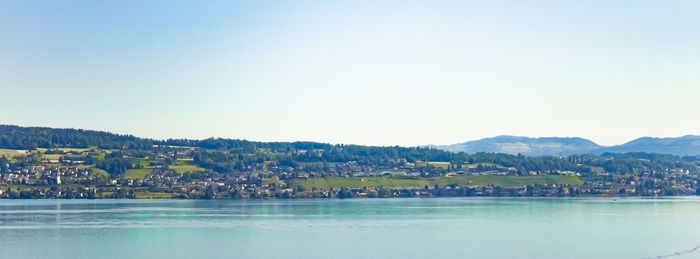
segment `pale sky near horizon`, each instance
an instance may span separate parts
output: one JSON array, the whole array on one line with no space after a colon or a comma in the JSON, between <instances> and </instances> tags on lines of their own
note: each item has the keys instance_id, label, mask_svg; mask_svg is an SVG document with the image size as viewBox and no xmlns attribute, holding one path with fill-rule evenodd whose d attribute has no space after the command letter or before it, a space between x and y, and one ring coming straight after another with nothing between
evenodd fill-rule
<instances>
[{"instance_id":1,"label":"pale sky near horizon","mask_svg":"<svg viewBox=\"0 0 700 259\"><path fill-rule=\"evenodd\" d=\"M700 133L700 1L256 1L22 1L0 0L0 109L4 111L0 124L94 129L154 138L206 138L211 136L266 141L310 141L374 145L449 144L498 135L584 137L603 145L620 144L641 136L666 137Z\"/></svg>"}]
</instances>

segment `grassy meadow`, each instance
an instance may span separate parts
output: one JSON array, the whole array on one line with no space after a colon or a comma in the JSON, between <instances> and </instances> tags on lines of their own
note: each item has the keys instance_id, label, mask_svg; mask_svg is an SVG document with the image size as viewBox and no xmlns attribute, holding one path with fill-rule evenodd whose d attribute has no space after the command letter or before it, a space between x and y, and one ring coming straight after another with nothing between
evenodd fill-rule
<instances>
[{"instance_id":1,"label":"grassy meadow","mask_svg":"<svg viewBox=\"0 0 700 259\"><path fill-rule=\"evenodd\" d=\"M416 187L433 186L437 184L441 186L452 184L467 185L471 185L475 186L491 184L505 186L519 186L529 184L562 184L577 185L582 184L582 180L578 177L574 176L472 176L468 177L446 177L424 178L398 178L376 177L325 178L299 179L289 181L291 186L302 186L305 190L318 189L339 189L344 187L349 188L376 187L390 188L405 187Z\"/></svg>"},{"instance_id":2,"label":"grassy meadow","mask_svg":"<svg viewBox=\"0 0 700 259\"><path fill-rule=\"evenodd\" d=\"M182 174L187 173L201 172L204 171L204 168L199 167L193 164L191 160L187 159L179 159L181 160L177 160L176 164L168 166L168 168Z\"/></svg>"},{"instance_id":3,"label":"grassy meadow","mask_svg":"<svg viewBox=\"0 0 700 259\"><path fill-rule=\"evenodd\" d=\"M172 193L158 192L144 191L138 191L133 193L137 199L172 199L175 195Z\"/></svg>"},{"instance_id":4,"label":"grassy meadow","mask_svg":"<svg viewBox=\"0 0 700 259\"><path fill-rule=\"evenodd\" d=\"M449 162L427 162L427 165L429 165L437 168L448 169L451 163Z\"/></svg>"},{"instance_id":5,"label":"grassy meadow","mask_svg":"<svg viewBox=\"0 0 700 259\"><path fill-rule=\"evenodd\" d=\"M31 153L27 150L23 150L5 149L0 149L0 157L5 157L9 159L10 161L14 161L14 159L21 156L25 156L30 154Z\"/></svg>"},{"instance_id":6,"label":"grassy meadow","mask_svg":"<svg viewBox=\"0 0 700 259\"><path fill-rule=\"evenodd\" d=\"M145 179L146 176L152 172L155 167L151 165L149 159L143 159L139 161L139 163L141 168L136 168L127 170L124 174L124 177L128 179ZM182 174L198 172L206 170L193 164L191 159L181 159L176 161L175 165L169 165L168 168Z\"/></svg>"},{"instance_id":7,"label":"grassy meadow","mask_svg":"<svg viewBox=\"0 0 700 259\"><path fill-rule=\"evenodd\" d=\"M129 179L145 179L146 176L152 172L153 168L141 168L137 169L131 169L127 170L124 174L124 178Z\"/></svg>"},{"instance_id":8,"label":"grassy meadow","mask_svg":"<svg viewBox=\"0 0 700 259\"><path fill-rule=\"evenodd\" d=\"M266 178L265 178L262 180L263 184L272 184L285 185L285 182L281 180L279 180L279 178L275 176L276 177Z\"/></svg>"},{"instance_id":9,"label":"grassy meadow","mask_svg":"<svg viewBox=\"0 0 700 259\"><path fill-rule=\"evenodd\" d=\"M138 164L139 163L141 168L137 168L129 169L124 173L124 178L129 179L145 179L146 176L152 172L153 168L154 167L150 165L150 163L148 159L142 159L144 160L139 160Z\"/></svg>"}]
</instances>

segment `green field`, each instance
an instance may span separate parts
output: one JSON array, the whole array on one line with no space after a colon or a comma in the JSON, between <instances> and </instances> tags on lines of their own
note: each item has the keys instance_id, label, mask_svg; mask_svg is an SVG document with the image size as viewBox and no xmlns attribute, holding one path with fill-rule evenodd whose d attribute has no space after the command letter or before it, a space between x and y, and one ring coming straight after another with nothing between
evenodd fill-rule
<instances>
[{"instance_id":1,"label":"green field","mask_svg":"<svg viewBox=\"0 0 700 259\"><path fill-rule=\"evenodd\" d=\"M64 155L60 154L41 154L41 157L48 160L58 160Z\"/></svg>"},{"instance_id":2,"label":"green field","mask_svg":"<svg viewBox=\"0 0 700 259\"><path fill-rule=\"evenodd\" d=\"M151 168L141 168L139 169L131 169L127 170L124 174L124 178L129 179L145 179L146 176L151 173L153 169Z\"/></svg>"},{"instance_id":3,"label":"green field","mask_svg":"<svg viewBox=\"0 0 700 259\"><path fill-rule=\"evenodd\" d=\"M284 185L284 181L280 180L279 179L279 178L275 176L276 177L269 178L265 178L262 180L263 184L273 184Z\"/></svg>"},{"instance_id":4,"label":"green field","mask_svg":"<svg viewBox=\"0 0 700 259\"><path fill-rule=\"evenodd\" d=\"M449 162L427 162L427 165L429 165L437 168L448 169L451 163Z\"/></svg>"},{"instance_id":5,"label":"green field","mask_svg":"<svg viewBox=\"0 0 700 259\"><path fill-rule=\"evenodd\" d=\"M137 199L172 199L175 195L172 193L158 192L144 191L138 191L133 193Z\"/></svg>"},{"instance_id":6,"label":"green field","mask_svg":"<svg viewBox=\"0 0 700 259\"><path fill-rule=\"evenodd\" d=\"M129 179L145 179L146 176L152 172L153 168L154 167L150 165L150 163L148 159L142 159L144 160L139 160L138 163L139 163L141 168L128 169L124 174L124 178Z\"/></svg>"},{"instance_id":7,"label":"green field","mask_svg":"<svg viewBox=\"0 0 700 259\"><path fill-rule=\"evenodd\" d=\"M31 154L32 152L39 153L43 159L52 160L58 160L65 154L44 154L49 148L38 148L32 151L24 150L4 149L0 149L0 157L4 156L13 159L17 157ZM91 149L85 148L56 148L66 153L82 153L87 152ZM99 160L104 160L104 155L112 152L108 150L104 150L97 153L95 157Z\"/></svg>"},{"instance_id":8,"label":"green field","mask_svg":"<svg viewBox=\"0 0 700 259\"><path fill-rule=\"evenodd\" d=\"M56 148L66 153L80 153L87 152L91 149L87 148ZM36 151L43 153L47 151L49 149L47 148L37 148Z\"/></svg>"},{"instance_id":9,"label":"green field","mask_svg":"<svg viewBox=\"0 0 700 259\"><path fill-rule=\"evenodd\" d=\"M131 179L144 179L147 175L151 173L154 167L150 163L148 159L144 159L139 161L141 168L130 169L125 172L124 178ZM182 159L177 161L175 165L168 166L168 168L177 172L183 174L187 173L200 172L204 171L204 169L193 164L192 164L191 160L186 159Z\"/></svg>"},{"instance_id":10,"label":"green field","mask_svg":"<svg viewBox=\"0 0 700 259\"><path fill-rule=\"evenodd\" d=\"M0 157L4 156L11 159L20 156L24 156L29 154L30 153L26 150L22 150L6 149L0 149Z\"/></svg>"},{"instance_id":11,"label":"green field","mask_svg":"<svg viewBox=\"0 0 700 259\"><path fill-rule=\"evenodd\" d=\"M141 159L143 160L139 160L138 163L139 163L141 168L152 168L152 167L149 160L147 159Z\"/></svg>"},{"instance_id":12,"label":"green field","mask_svg":"<svg viewBox=\"0 0 700 259\"><path fill-rule=\"evenodd\" d=\"M403 187L416 187L433 186L437 184L441 186L452 184L467 185L484 185L489 184L507 186L519 186L527 184L561 184L578 185L582 183L581 179L575 176L474 176L470 177L451 177L419 178L415 179L407 178L367 177L337 178L318 178L298 180L290 180L290 186L301 186L306 190L310 190L315 187L317 189L339 189L344 187L349 188L376 187L390 188Z\"/></svg>"},{"instance_id":13,"label":"green field","mask_svg":"<svg viewBox=\"0 0 700 259\"><path fill-rule=\"evenodd\" d=\"M13 184L2 183L1 185L0 183L0 188L3 190L7 190L8 186L12 191L18 191L22 190L24 191L31 190L34 188L36 188L36 186L29 185Z\"/></svg>"},{"instance_id":14,"label":"green field","mask_svg":"<svg viewBox=\"0 0 700 259\"><path fill-rule=\"evenodd\" d=\"M80 153L87 152L91 149L87 148L58 148L58 149L67 153Z\"/></svg>"},{"instance_id":15,"label":"green field","mask_svg":"<svg viewBox=\"0 0 700 259\"><path fill-rule=\"evenodd\" d=\"M95 166L90 166L89 169L92 176L98 177L109 178L109 174L104 170L99 168L93 167Z\"/></svg>"},{"instance_id":16,"label":"green field","mask_svg":"<svg viewBox=\"0 0 700 259\"><path fill-rule=\"evenodd\" d=\"M187 173L200 172L204 171L204 168L199 167L193 164L192 164L191 160L182 159L177 161L175 165L172 165L168 166L168 168L175 171L179 173Z\"/></svg>"}]
</instances>

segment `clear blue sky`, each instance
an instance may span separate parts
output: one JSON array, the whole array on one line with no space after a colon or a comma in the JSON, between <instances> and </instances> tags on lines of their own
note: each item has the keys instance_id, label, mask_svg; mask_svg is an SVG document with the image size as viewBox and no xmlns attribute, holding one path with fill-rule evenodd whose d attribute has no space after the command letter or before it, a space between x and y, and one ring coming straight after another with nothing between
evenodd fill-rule
<instances>
[{"instance_id":1,"label":"clear blue sky","mask_svg":"<svg viewBox=\"0 0 700 259\"><path fill-rule=\"evenodd\" d=\"M212 136L267 141L313 140L322 142L385 145L447 144L504 134L531 136L581 136L603 144L617 144L642 136L676 136L700 133L700 1L238 1L30 1L0 0L0 108L3 112L0 123L33 126L70 127L103 130L157 138L204 138Z\"/></svg>"}]
</instances>

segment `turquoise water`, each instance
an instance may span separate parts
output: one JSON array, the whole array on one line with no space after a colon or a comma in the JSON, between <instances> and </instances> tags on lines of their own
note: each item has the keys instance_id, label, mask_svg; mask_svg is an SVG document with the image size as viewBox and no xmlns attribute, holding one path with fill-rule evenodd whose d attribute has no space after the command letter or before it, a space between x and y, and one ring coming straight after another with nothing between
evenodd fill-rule
<instances>
[{"instance_id":1,"label":"turquoise water","mask_svg":"<svg viewBox=\"0 0 700 259\"><path fill-rule=\"evenodd\" d=\"M700 244L700 199L694 198L639 199L586 198L582 199L519 199L491 198L314 200L206 201L75 200L0 200L0 258L317 258L608 258L700 258L700 251L691 250Z\"/></svg>"}]
</instances>

